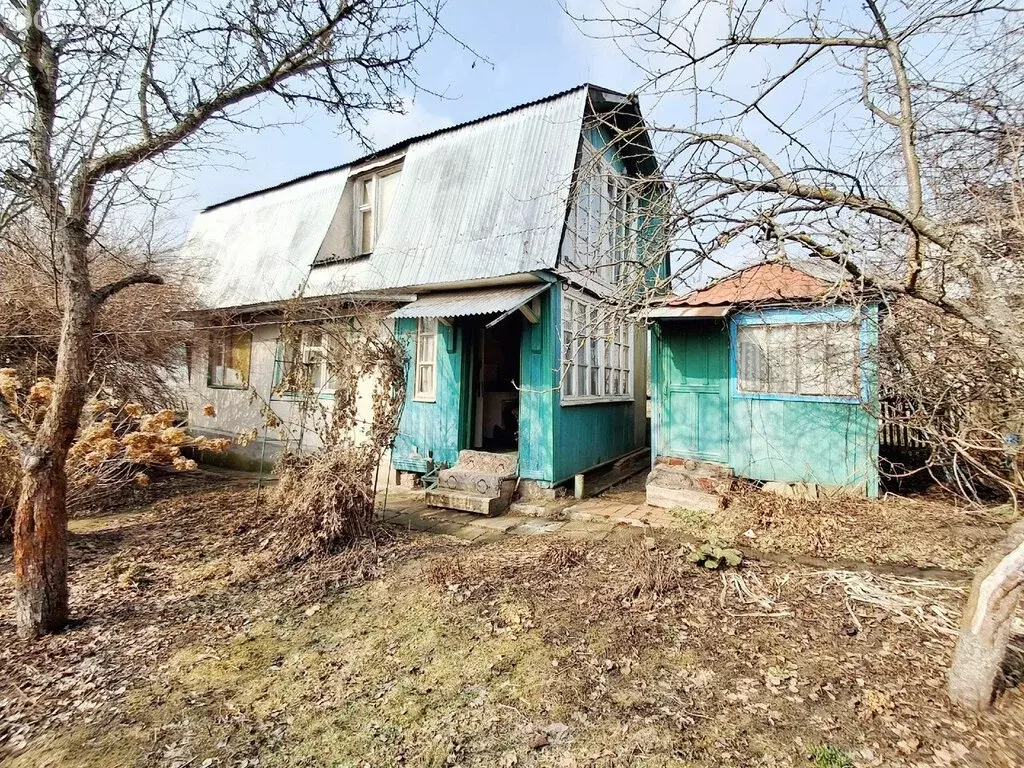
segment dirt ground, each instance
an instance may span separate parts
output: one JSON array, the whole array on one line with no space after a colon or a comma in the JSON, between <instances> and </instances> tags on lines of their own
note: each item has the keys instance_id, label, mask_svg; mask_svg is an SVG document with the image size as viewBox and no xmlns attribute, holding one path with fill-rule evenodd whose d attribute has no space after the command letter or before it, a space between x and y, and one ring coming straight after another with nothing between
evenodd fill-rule
<instances>
[{"instance_id":1,"label":"dirt ground","mask_svg":"<svg viewBox=\"0 0 1024 768\"><path fill-rule=\"evenodd\" d=\"M73 521L71 547L75 625L66 633L27 645L16 641L9 605L0 612L0 763L12 766L559 766L930 766L1014 766L1024 764L1024 692L1011 686L991 713L975 716L953 711L942 690L965 584L754 563L718 574L686 563L687 549L669 535L654 537L625 527L609 541L587 545L554 537L509 537L482 546L426 534L394 534L333 558L282 572L265 562L266 532L252 526L253 490L231 486L162 500L145 509ZM0 589L10 590L10 550L0 552Z\"/></svg>"},{"instance_id":2,"label":"dirt ground","mask_svg":"<svg viewBox=\"0 0 1024 768\"><path fill-rule=\"evenodd\" d=\"M955 505L944 499L887 495L877 500L839 498L814 501L787 499L743 485L724 497L724 507L715 513L679 509L672 512L676 528L698 538L713 539L762 551L804 555L831 560L884 563L953 570L973 570L1020 515L1009 505L987 509ZM605 493L601 497L627 504L644 503L644 476L639 476Z\"/></svg>"}]
</instances>

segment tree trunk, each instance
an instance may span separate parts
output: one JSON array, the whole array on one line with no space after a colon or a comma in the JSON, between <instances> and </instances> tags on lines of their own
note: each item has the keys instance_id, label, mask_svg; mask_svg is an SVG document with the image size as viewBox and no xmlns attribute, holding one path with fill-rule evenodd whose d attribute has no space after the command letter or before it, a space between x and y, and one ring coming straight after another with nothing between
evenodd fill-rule
<instances>
[{"instance_id":1,"label":"tree trunk","mask_svg":"<svg viewBox=\"0 0 1024 768\"><path fill-rule=\"evenodd\" d=\"M66 242L67 254L64 291L65 307L50 403L30 447L22 453L21 491L14 524L15 598L18 633L25 638L32 638L61 629L68 620L66 479L65 472L66 458L75 437L86 397L88 379L91 371L92 341L98 306L89 284L85 241L69 236Z\"/></svg>"},{"instance_id":2,"label":"tree trunk","mask_svg":"<svg viewBox=\"0 0 1024 768\"><path fill-rule=\"evenodd\" d=\"M20 497L16 515L15 534L15 602L18 633L27 640L60 629L67 623L68 613L66 509L65 504L66 483L63 464L47 461L37 469L23 471Z\"/></svg>"},{"instance_id":3,"label":"tree trunk","mask_svg":"<svg viewBox=\"0 0 1024 768\"><path fill-rule=\"evenodd\" d=\"M975 576L969 599L963 614L961 628L948 677L948 692L952 703L975 710L983 710L991 705L1009 640L1014 616L1020 597L1021 587L1024 583L1024 522L1018 522L1011 527L1005 540L979 569Z\"/></svg>"}]
</instances>

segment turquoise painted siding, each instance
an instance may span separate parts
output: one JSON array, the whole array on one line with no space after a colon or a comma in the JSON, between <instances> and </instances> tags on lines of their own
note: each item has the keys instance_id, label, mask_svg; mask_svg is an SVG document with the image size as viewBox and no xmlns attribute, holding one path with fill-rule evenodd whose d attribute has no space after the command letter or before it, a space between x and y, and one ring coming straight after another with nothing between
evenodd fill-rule
<instances>
[{"instance_id":1,"label":"turquoise painted siding","mask_svg":"<svg viewBox=\"0 0 1024 768\"><path fill-rule=\"evenodd\" d=\"M854 310L846 306L825 310L780 309L735 316L727 330L719 324L715 343L728 347L730 363L728 409L728 463L737 475L759 480L858 486L870 496L878 495L877 373L873 354L877 346L877 306L865 308L861 319L862 390L859 398L831 398L740 393L736 388L734 329L745 322L771 323L822 322L852 319ZM652 383L653 439L656 455L691 457L689 452L680 449L677 436L692 433L698 426L687 423L697 417L692 408L680 408L671 398L676 375L671 353L686 321L674 323L670 321L662 323L652 336Z\"/></svg>"},{"instance_id":2,"label":"turquoise painted siding","mask_svg":"<svg viewBox=\"0 0 1024 768\"><path fill-rule=\"evenodd\" d=\"M562 290L557 286L551 293L557 311L552 312L549 331L556 340L552 350L549 385L555 405L554 412L554 459L551 477L555 483L562 482L593 466L616 458L644 446L646 439L642 431L637 429L637 409L646 409L643 382L634 382L635 399L630 402L620 402L568 405L560 405L560 326Z\"/></svg>"},{"instance_id":3,"label":"turquoise painted siding","mask_svg":"<svg viewBox=\"0 0 1024 768\"><path fill-rule=\"evenodd\" d=\"M455 464L461 444L460 433L460 408L463 374L463 334L459 328L438 323L437 353L437 382L435 402L418 402L413 400L413 378L412 367L415 356L416 319L398 319L396 323L396 336L405 347L409 361L406 400L393 453L393 465L399 469L424 472L426 458L431 452L435 463Z\"/></svg>"},{"instance_id":4,"label":"turquoise painted siding","mask_svg":"<svg viewBox=\"0 0 1024 768\"><path fill-rule=\"evenodd\" d=\"M524 324L521 346L521 368L519 430L519 460L521 477L551 483L554 476L554 453L553 424L557 393L553 393L552 349L557 347L555 331L557 327L553 320L555 301L553 297L560 287L556 284L540 297L540 321L536 324Z\"/></svg>"}]
</instances>

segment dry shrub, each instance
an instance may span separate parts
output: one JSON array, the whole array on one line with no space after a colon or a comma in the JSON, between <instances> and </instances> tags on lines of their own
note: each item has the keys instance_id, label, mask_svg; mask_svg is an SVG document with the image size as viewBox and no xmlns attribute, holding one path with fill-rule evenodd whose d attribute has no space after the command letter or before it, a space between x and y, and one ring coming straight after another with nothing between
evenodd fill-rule
<instances>
[{"instance_id":1,"label":"dry shrub","mask_svg":"<svg viewBox=\"0 0 1024 768\"><path fill-rule=\"evenodd\" d=\"M373 526L374 498L374 480L380 455L372 444L355 445L342 443L307 455L285 454L278 463L279 481L271 497L271 504L280 514L271 524L286 534L278 539L276 547L279 560L289 562L329 554L368 534Z\"/></svg>"},{"instance_id":2,"label":"dry shrub","mask_svg":"<svg viewBox=\"0 0 1024 768\"><path fill-rule=\"evenodd\" d=\"M278 462L279 483L271 498L271 513L266 522L275 538L277 559L282 564L324 556L341 550L374 531L375 478L382 454L393 445L404 400L406 352L383 321L383 314L368 306L361 317L346 305L337 306L329 302L316 306L300 303L292 310L297 317L282 326L281 341L286 359L280 390L287 391L322 446L307 454L285 454ZM325 402L318 397L324 382L313 381L312 366L299 354L303 330L315 330L321 337L322 353L332 387L333 399ZM367 425L360 420L358 405L360 384L372 380L372 421Z\"/></svg>"},{"instance_id":3,"label":"dry shrub","mask_svg":"<svg viewBox=\"0 0 1024 768\"><path fill-rule=\"evenodd\" d=\"M630 564L627 581L619 597L628 600L637 600L649 595L657 598L682 588L686 582L694 577L694 571L686 559L687 551L676 548L670 551L661 547L653 537L643 537L628 544L624 562Z\"/></svg>"},{"instance_id":4,"label":"dry shrub","mask_svg":"<svg viewBox=\"0 0 1024 768\"><path fill-rule=\"evenodd\" d=\"M165 279L165 285L139 285L118 294L105 304L99 316L93 342L93 377L123 400L141 402L151 412L176 401L181 392L174 373L183 366L186 344L192 339L192 325L181 318L181 313L194 305L193 291L173 259L144 244L98 249L90 255L93 285L101 285L142 269L159 272ZM61 264L53 255L51 242L36 230L11 226L0 238L0 365L16 369L27 381L54 375L62 314L60 302Z\"/></svg>"},{"instance_id":5,"label":"dry shrub","mask_svg":"<svg viewBox=\"0 0 1024 768\"><path fill-rule=\"evenodd\" d=\"M77 436L68 454L66 467L68 512L73 514L110 499L131 485L149 485L149 469L165 469L177 472L188 472L197 469L197 463L183 454L188 448L222 453L230 444L229 440L190 436L178 422L176 414L168 408L148 414L140 403L124 403L96 396L87 403ZM13 368L0 369L0 394L20 420L32 431L40 425L50 400L52 384L48 378L39 379L26 390ZM20 492L21 466L17 452L0 438L0 534L8 533Z\"/></svg>"}]
</instances>

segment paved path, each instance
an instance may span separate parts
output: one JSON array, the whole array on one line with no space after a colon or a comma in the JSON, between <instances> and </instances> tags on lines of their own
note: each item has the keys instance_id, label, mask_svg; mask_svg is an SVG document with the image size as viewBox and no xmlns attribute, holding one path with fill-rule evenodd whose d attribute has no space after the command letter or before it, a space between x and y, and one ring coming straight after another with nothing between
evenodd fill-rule
<instances>
[{"instance_id":1,"label":"paved path","mask_svg":"<svg viewBox=\"0 0 1024 768\"><path fill-rule=\"evenodd\" d=\"M608 501L597 498L569 504L562 503L547 508L543 505L521 505L522 509L533 510L531 515L512 513L489 518L470 513L429 507L424 502L422 493L391 493L381 519L390 524L414 530L451 535L465 540L483 543L497 540L506 535L527 536L555 534L565 538L597 542L614 535L629 535L645 528L672 526L673 517L667 511L636 504L624 504L620 501Z\"/></svg>"}]
</instances>

